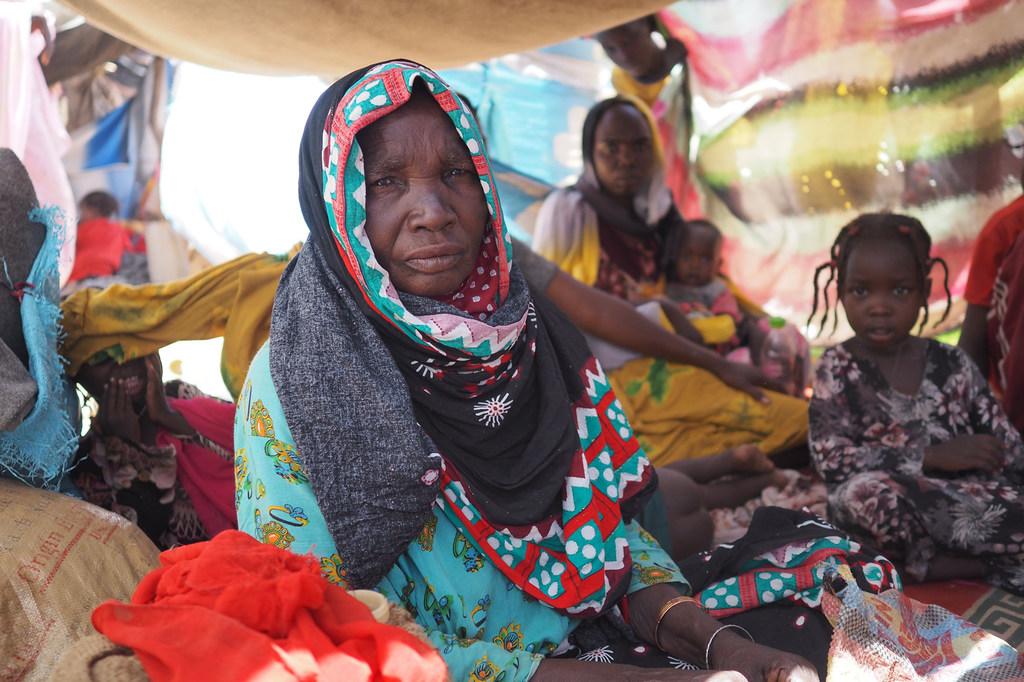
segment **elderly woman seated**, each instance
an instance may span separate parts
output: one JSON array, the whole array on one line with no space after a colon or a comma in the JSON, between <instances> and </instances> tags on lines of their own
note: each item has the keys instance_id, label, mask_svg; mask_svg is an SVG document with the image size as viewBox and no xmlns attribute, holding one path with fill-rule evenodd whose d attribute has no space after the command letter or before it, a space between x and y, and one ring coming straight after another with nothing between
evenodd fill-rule
<instances>
[{"instance_id":1,"label":"elderly woman seated","mask_svg":"<svg viewBox=\"0 0 1024 682\"><path fill-rule=\"evenodd\" d=\"M347 587L374 587L412 612L445 658L454 679L743 679L736 673L670 670L648 671L618 663L583 662L572 657L575 634L624 636L665 667L685 661L706 668L738 670L750 680L814 680L814 669L800 657L760 646L707 615L692 599L673 562L634 520L657 481L610 387L576 328L542 295L530 290L514 261L479 132L458 98L434 72L410 62L390 62L359 70L330 86L310 112L300 152L300 202L312 235L280 280L268 343L256 354L240 397L236 422L236 501L240 528L263 541L318 557L324 577Z\"/></svg>"}]
</instances>

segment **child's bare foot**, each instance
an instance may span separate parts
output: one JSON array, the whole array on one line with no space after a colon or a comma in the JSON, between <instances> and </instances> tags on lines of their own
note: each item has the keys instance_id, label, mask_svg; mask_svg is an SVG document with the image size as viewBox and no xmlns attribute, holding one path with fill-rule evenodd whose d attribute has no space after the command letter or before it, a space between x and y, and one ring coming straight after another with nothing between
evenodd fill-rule
<instances>
[{"instance_id":1,"label":"child's bare foot","mask_svg":"<svg viewBox=\"0 0 1024 682\"><path fill-rule=\"evenodd\" d=\"M734 474L748 474L769 472L775 470L775 465L763 451L756 444L744 444L730 450L726 450L718 455L729 463L725 473Z\"/></svg>"},{"instance_id":2,"label":"child's bare foot","mask_svg":"<svg viewBox=\"0 0 1024 682\"><path fill-rule=\"evenodd\" d=\"M775 469L770 473L771 485L772 485L780 489L784 488L790 483L790 478L784 469Z\"/></svg>"}]
</instances>

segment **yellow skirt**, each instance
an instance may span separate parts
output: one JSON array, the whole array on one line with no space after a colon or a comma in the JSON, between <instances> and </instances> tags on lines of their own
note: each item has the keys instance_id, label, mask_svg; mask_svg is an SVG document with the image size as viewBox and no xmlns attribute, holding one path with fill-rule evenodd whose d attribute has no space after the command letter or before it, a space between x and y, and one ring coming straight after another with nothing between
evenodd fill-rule
<instances>
[{"instance_id":1,"label":"yellow skirt","mask_svg":"<svg viewBox=\"0 0 1024 682\"><path fill-rule=\"evenodd\" d=\"M768 454L776 453L806 442L808 433L808 404L803 400L770 391L771 404L763 405L745 393L725 385L713 374L703 369L652 358L639 358L607 374L639 441L651 462L658 467L673 461L710 455L747 443L755 443Z\"/></svg>"}]
</instances>

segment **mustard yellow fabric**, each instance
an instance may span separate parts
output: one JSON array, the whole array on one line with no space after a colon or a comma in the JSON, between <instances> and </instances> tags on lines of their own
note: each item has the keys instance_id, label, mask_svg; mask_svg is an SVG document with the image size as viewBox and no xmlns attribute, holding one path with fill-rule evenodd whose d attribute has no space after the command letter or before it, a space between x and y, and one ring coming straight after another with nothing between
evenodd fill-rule
<instances>
[{"instance_id":1,"label":"mustard yellow fabric","mask_svg":"<svg viewBox=\"0 0 1024 682\"><path fill-rule=\"evenodd\" d=\"M653 107L665 85L669 81L670 75L655 83L647 84L639 82L618 66L614 66L611 75L611 83L617 93L630 95L641 100L649 107Z\"/></svg>"},{"instance_id":2,"label":"mustard yellow fabric","mask_svg":"<svg viewBox=\"0 0 1024 682\"><path fill-rule=\"evenodd\" d=\"M150 354L176 341L224 337L221 365L222 377L232 395L237 396L252 358L269 336L271 313L278 280L297 247L288 255L248 254L203 271L189 278L166 283L135 286L115 285L102 290L85 288L69 296L62 304L64 336L61 352L69 364L68 373L73 376L85 361L103 351L122 361Z\"/></svg>"},{"instance_id":3,"label":"mustard yellow fabric","mask_svg":"<svg viewBox=\"0 0 1024 682\"><path fill-rule=\"evenodd\" d=\"M611 384L622 405L636 436L653 464L659 466L675 461L709 455L746 443L756 443L769 455L806 443L808 430L807 402L779 393L770 393L771 405L763 405L745 393L726 386L713 373L694 367L652 358L639 358L607 373Z\"/></svg>"},{"instance_id":4,"label":"mustard yellow fabric","mask_svg":"<svg viewBox=\"0 0 1024 682\"><path fill-rule=\"evenodd\" d=\"M734 319L729 314L723 314L702 318L689 319L692 324L700 333L705 344L714 345L727 343L736 333L736 324Z\"/></svg>"}]
</instances>

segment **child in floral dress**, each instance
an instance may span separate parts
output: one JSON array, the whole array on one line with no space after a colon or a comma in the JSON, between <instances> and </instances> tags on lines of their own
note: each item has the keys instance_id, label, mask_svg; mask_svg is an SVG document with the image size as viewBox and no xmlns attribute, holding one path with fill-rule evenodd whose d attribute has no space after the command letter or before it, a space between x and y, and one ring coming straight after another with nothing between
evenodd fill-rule
<instances>
[{"instance_id":1,"label":"child in floral dress","mask_svg":"<svg viewBox=\"0 0 1024 682\"><path fill-rule=\"evenodd\" d=\"M931 239L918 220L895 214L865 214L843 228L832 248L832 260L816 269L813 320L818 307L818 276L826 270L830 276L821 289L824 305L820 324L827 322L829 310L828 287L833 283L855 337L825 351L817 365L809 417L812 462L828 487L832 520L902 565L909 579L983 578L1006 589L1024 594L1024 446L974 363L960 349L910 334L924 307L926 324L931 268L942 260L930 256Z\"/></svg>"}]
</instances>

